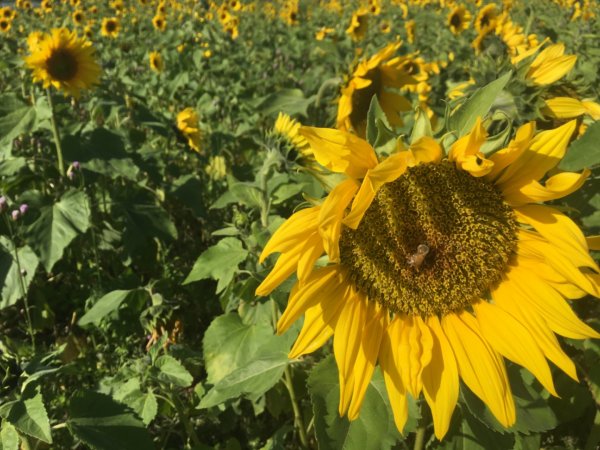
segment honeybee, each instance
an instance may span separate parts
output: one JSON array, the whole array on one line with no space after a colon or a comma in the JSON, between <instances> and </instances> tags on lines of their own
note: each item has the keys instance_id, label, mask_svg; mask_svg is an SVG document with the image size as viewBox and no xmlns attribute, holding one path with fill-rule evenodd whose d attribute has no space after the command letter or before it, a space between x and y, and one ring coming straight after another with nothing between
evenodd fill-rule
<instances>
[{"instance_id":1,"label":"honeybee","mask_svg":"<svg viewBox=\"0 0 600 450\"><path fill-rule=\"evenodd\" d=\"M407 258L407 262L409 266L419 270L425 259L430 250L429 246L425 244L420 244L417 248L416 252Z\"/></svg>"}]
</instances>

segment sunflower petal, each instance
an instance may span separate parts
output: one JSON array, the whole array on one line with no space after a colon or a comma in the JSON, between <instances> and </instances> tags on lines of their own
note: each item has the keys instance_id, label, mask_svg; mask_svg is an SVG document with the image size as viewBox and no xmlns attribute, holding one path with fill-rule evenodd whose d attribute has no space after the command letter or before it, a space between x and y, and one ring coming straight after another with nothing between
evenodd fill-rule
<instances>
[{"instance_id":1,"label":"sunflower petal","mask_svg":"<svg viewBox=\"0 0 600 450\"><path fill-rule=\"evenodd\" d=\"M438 317L432 316L427 319L427 325L431 332L433 341L431 362L423 370L422 376L423 382L423 391L425 398L431 409L433 418L435 436L440 440L444 437L448 430L453 412L457 402L459 391L459 375L453 351L442 329Z\"/></svg>"},{"instance_id":2,"label":"sunflower petal","mask_svg":"<svg viewBox=\"0 0 600 450\"><path fill-rule=\"evenodd\" d=\"M354 135L344 131L324 128L308 127L302 126L299 131L301 135L305 137L311 148L318 163L334 172L344 173L353 178L363 178L366 174L367 170L374 168L378 163L377 158L373 149L366 141Z\"/></svg>"},{"instance_id":3,"label":"sunflower petal","mask_svg":"<svg viewBox=\"0 0 600 450\"><path fill-rule=\"evenodd\" d=\"M460 375L470 389L480 398L484 401L494 415L503 426L510 427L515 421L516 417L515 406L503 361L499 355L494 351L483 337L474 317L465 311L457 314L448 314L442 318L442 326L456 357Z\"/></svg>"}]
</instances>

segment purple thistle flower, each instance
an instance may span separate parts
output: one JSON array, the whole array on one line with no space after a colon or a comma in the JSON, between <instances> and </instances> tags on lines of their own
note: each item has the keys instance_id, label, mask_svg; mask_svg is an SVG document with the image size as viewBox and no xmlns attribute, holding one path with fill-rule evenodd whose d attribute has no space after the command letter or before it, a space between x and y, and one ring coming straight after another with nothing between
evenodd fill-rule
<instances>
[{"instance_id":1,"label":"purple thistle flower","mask_svg":"<svg viewBox=\"0 0 600 450\"><path fill-rule=\"evenodd\" d=\"M0 212L4 212L8 207L8 203L6 197L2 196L0 196Z\"/></svg>"},{"instance_id":2,"label":"purple thistle flower","mask_svg":"<svg viewBox=\"0 0 600 450\"><path fill-rule=\"evenodd\" d=\"M19 210L13 210L11 214L12 219L13 221L17 221L20 217L21 214Z\"/></svg>"},{"instance_id":3,"label":"purple thistle flower","mask_svg":"<svg viewBox=\"0 0 600 450\"><path fill-rule=\"evenodd\" d=\"M24 204L26 203L19 205L19 210L21 214L22 215L26 214L29 208L28 204Z\"/></svg>"}]
</instances>

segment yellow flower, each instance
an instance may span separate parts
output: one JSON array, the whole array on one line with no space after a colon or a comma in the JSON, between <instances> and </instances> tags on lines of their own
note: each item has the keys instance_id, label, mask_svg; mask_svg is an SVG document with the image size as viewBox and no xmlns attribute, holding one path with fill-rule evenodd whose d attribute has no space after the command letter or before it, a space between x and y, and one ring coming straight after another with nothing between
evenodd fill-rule
<instances>
[{"instance_id":1,"label":"yellow flower","mask_svg":"<svg viewBox=\"0 0 600 450\"><path fill-rule=\"evenodd\" d=\"M571 119L586 114L592 117L593 120L600 120L600 104L592 101L579 100L574 98L564 97L556 97L545 101L547 111L550 115L559 119Z\"/></svg>"},{"instance_id":2,"label":"yellow flower","mask_svg":"<svg viewBox=\"0 0 600 450\"><path fill-rule=\"evenodd\" d=\"M381 32L386 34L390 33L391 29L391 25L389 21L387 20L382 20L379 26Z\"/></svg>"},{"instance_id":3,"label":"yellow flower","mask_svg":"<svg viewBox=\"0 0 600 450\"><path fill-rule=\"evenodd\" d=\"M118 36L120 29L120 25L119 21L115 16L110 18L104 18L102 22L101 29L101 36L115 38Z\"/></svg>"},{"instance_id":4,"label":"yellow flower","mask_svg":"<svg viewBox=\"0 0 600 450\"><path fill-rule=\"evenodd\" d=\"M304 156L312 158L312 152L307 140L299 133L300 129L300 124L285 113L280 112L276 120L273 131L277 135L281 136L293 146L297 149L296 150Z\"/></svg>"},{"instance_id":5,"label":"yellow flower","mask_svg":"<svg viewBox=\"0 0 600 450\"><path fill-rule=\"evenodd\" d=\"M347 85L342 90L339 102L336 123L337 128L347 131L353 130L360 136L364 136L366 128L366 118L372 97L376 95L381 106L391 124L395 126L403 123L398 113L412 109L410 102L402 96L387 89L394 88L398 89L415 82L405 68L408 59L404 57L393 57L394 53L401 47L401 41L386 46L372 57L359 63Z\"/></svg>"},{"instance_id":6,"label":"yellow flower","mask_svg":"<svg viewBox=\"0 0 600 450\"><path fill-rule=\"evenodd\" d=\"M267 296L295 271L298 281L292 289L286 309L278 321L277 330L280 335L304 314L303 327L288 357L294 359L317 350L333 336L333 351L339 371L340 391L339 413L352 420L358 417L374 368L379 361L398 430L403 430L408 416L407 394L419 399L421 392L431 409L435 435L439 440L447 433L460 391L460 379L480 399L505 428L515 423L515 406L504 362L504 357L528 369L551 394L557 396L547 359L577 381L576 367L560 346L553 333L575 339L598 338L599 334L577 318L567 301L589 295L600 297L600 269L589 254L588 243L575 223L557 209L540 203L564 197L580 188L590 173L555 172L576 126L574 120L556 129L536 133L534 122L521 126L508 146L487 159L479 152L487 137L479 119L470 133L455 142L446 158L441 147L433 138L423 137L406 149L380 160L369 143L345 131L307 127L300 129L320 164L343 178L318 205L294 213L272 236L259 258L262 263L271 253L280 253L273 269L257 288L256 295Z\"/></svg>"},{"instance_id":7,"label":"yellow flower","mask_svg":"<svg viewBox=\"0 0 600 450\"><path fill-rule=\"evenodd\" d=\"M8 19L2 18L0 18L0 32L5 33L7 33L11 28L12 21Z\"/></svg>"},{"instance_id":8,"label":"yellow flower","mask_svg":"<svg viewBox=\"0 0 600 450\"><path fill-rule=\"evenodd\" d=\"M29 35L28 42L31 54L25 58L25 63L33 72L33 81L42 83L46 89L51 85L69 95L79 97L81 90L90 88L99 82L101 70L94 56L94 50L90 42L83 38L78 38L76 33L64 28L50 30L50 34L44 35L40 38L39 34Z\"/></svg>"},{"instance_id":9,"label":"yellow flower","mask_svg":"<svg viewBox=\"0 0 600 450\"><path fill-rule=\"evenodd\" d=\"M495 27L496 19L497 15L498 15L495 4L491 3L482 8L479 12L476 18L474 23L476 31L480 33L484 30Z\"/></svg>"},{"instance_id":10,"label":"yellow flower","mask_svg":"<svg viewBox=\"0 0 600 450\"><path fill-rule=\"evenodd\" d=\"M181 111L177 116L177 127L188 140L188 145L194 150L200 153L201 149L200 145L201 141L201 135L198 123L199 122L198 115L194 109L189 107Z\"/></svg>"},{"instance_id":11,"label":"yellow flower","mask_svg":"<svg viewBox=\"0 0 600 450\"><path fill-rule=\"evenodd\" d=\"M158 73L162 72L164 65L162 57L159 51L152 51L149 55L149 60L150 66L152 70Z\"/></svg>"},{"instance_id":12,"label":"yellow flower","mask_svg":"<svg viewBox=\"0 0 600 450\"><path fill-rule=\"evenodd\" d=\"M360 40L364 38L368 29L368 18L369 12L367 8L361 8L356 11L352 14L351 22L346 32L346 33L350 34L353 40Z\"/></svg>"},{"instance_id":13,"label":"yellow flower","mask_svg":"<svg viewBox=\"0 0 600 450\"><path fill-rule=\"evenodd\" d=\"M207 59L211 57L212 55L212 51L209 49L208 49L203 52L203 57Z\"/></svg>"},{"instance_id":14,"label":"yellow flower","mask_svg":"<svg viewBox=\"0 0 600 450\"><path fill-rule=\"evenodd\" d=\"M78 9L73 12L72 17L73 22L77 25L81 25L84 21L85 20L85 16L83 11Z\"/></svg>"},{"instance_id":15,"label":"yellow flower","mask_svg":"<svg viewBox=\"0 0 600 450\"><path fill-rule=\"evenodd\" d=\"M471 19L471 15L467 9L461 5L455 7L448 15L447 19L448 25L450 29L453 34L457 35L468 28Z\"/></svg>"},{"instance_id":16,"label":"yellow flower","mask_svg":"<svg viewBox=\"0 0 600 450\"><path fill-rule=\"evenodd\" d=\"M405 22L405 30L407 34L407 41L410 43L414 43L415 33L415 29L416 25L414 20L410 20Z\"/></svg>"},{"instance_id":17,"label":"yellow flower","mask_svg":"<svg viewBox=\"0 0 600 450\"><path fill-rule=\"evenodd\" d=\"M8 20L13 20L16 16L16 11L7 6L5 7L0 8L0 18L2 18Z\"/></svg>"},{"instance_id":18,"label":"yellow flower","mask_svg":"<svg viewBox=\"0 0 600 450\"><path fill-rule=\"evenodd\" d=\"M539 53L535 59L531 64L527 73L526 77L538 85L546 85L554 83L564 76L572 69L575 64L577 57L576 55L564 55L564 44L555 44L549 46Z\"/></svg>"},{"instance_id":19,"label":"yellow flower","mask_svg":"<svg viewBox=\"0 0 600 450\"><path fill-rule=\"evenodd\" d=\"M315 39L318 41L322 41L328 34L332 33L336 30L335 29L326 27L321 27L315 34Z\"/></svg>"},{"instance_id":20,"label":"yellow flower","mask_svg":"<svg viewBox=\"0 0 600 450\"><path fill-rule=\"evenodd\" d=\"M206 173L214 180L220 180L226 177L227 171L227 167L225 158L219 155L217 156L211 156L209 160L209 164L205 168Z\"/></svg>"},{"instance_id":21,"label":"yellow flower","mask_svg":"<svg viewBox=\"0 0 600 450\"><path fill-rule=\"evenodd\" d=\"M161 14L158 14L153 17L152 21L154 28L160 31L164 31L166 29L166 25L167 25L165 17Z\"/></svg>"}]
</instances>

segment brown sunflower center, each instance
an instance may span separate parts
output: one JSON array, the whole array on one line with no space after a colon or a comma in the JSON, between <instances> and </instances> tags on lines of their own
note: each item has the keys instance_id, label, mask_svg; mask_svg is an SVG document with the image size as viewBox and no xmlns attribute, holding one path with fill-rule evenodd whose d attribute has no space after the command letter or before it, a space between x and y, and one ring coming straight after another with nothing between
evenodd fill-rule
<instances>
[{"instance_id":1,"label":"brown sunflower center","mask_svg":"<svg viewBox=\"0 0 600 450\"><path fill-rule=\"evenodd\" d=\"M516 246L516 222L512 210L493 186L458 169L451 163L446 161L441 163L423 164L410 168L398 180L382 186L357 229L344 228L340 240L341 264L348 269L352 282L372 300L377 302L394 312L420 316L443 315L466 307L486 293L501 277Z\"/></svg>"},{"instance_id":2,"label":"brown sunflower center","mask_svg":"<svg viewBox=\"0 0 600 450\"><path fill-rule=\"evenodd\" d=\"M107 21L105 26L105 30L109 33L112 33L116 31L117 27L117 25L115 21Z\"/></svg>"},{"instance_id":3,"label":"brown sunflower center","mask_svg":"<svg viewBox=\"0 0 600 450\"><path fill-rule=\"evenodd\" d=\"M4 30L8 29L9 25L9 22L7 20L1 19L0 22L0 29Z\"/></svg>"},{"instance_id":4,"label":"brown sunflower center","mask_svg":"<svg viewBox=\"0 0 600 450\"><path fill-rule=\"evenodd\" d=\"M451 26L452 26L457 29L461 27L462 21L459 13L456 13L452 15L450 22Z\"/></svg>"},{"instance_id":5,"label":"brown sunflower center","mask_svg":"<svg viewBox=\"0 0 600 450\"><path fill-rule=\"evenodd\" d=\"M69 81L76 77L78 70L78 62L76 57L69 49L58 49L53 52L46 62L47 70L52 79L60 81Z\"/></svg>"}]
</instances>

